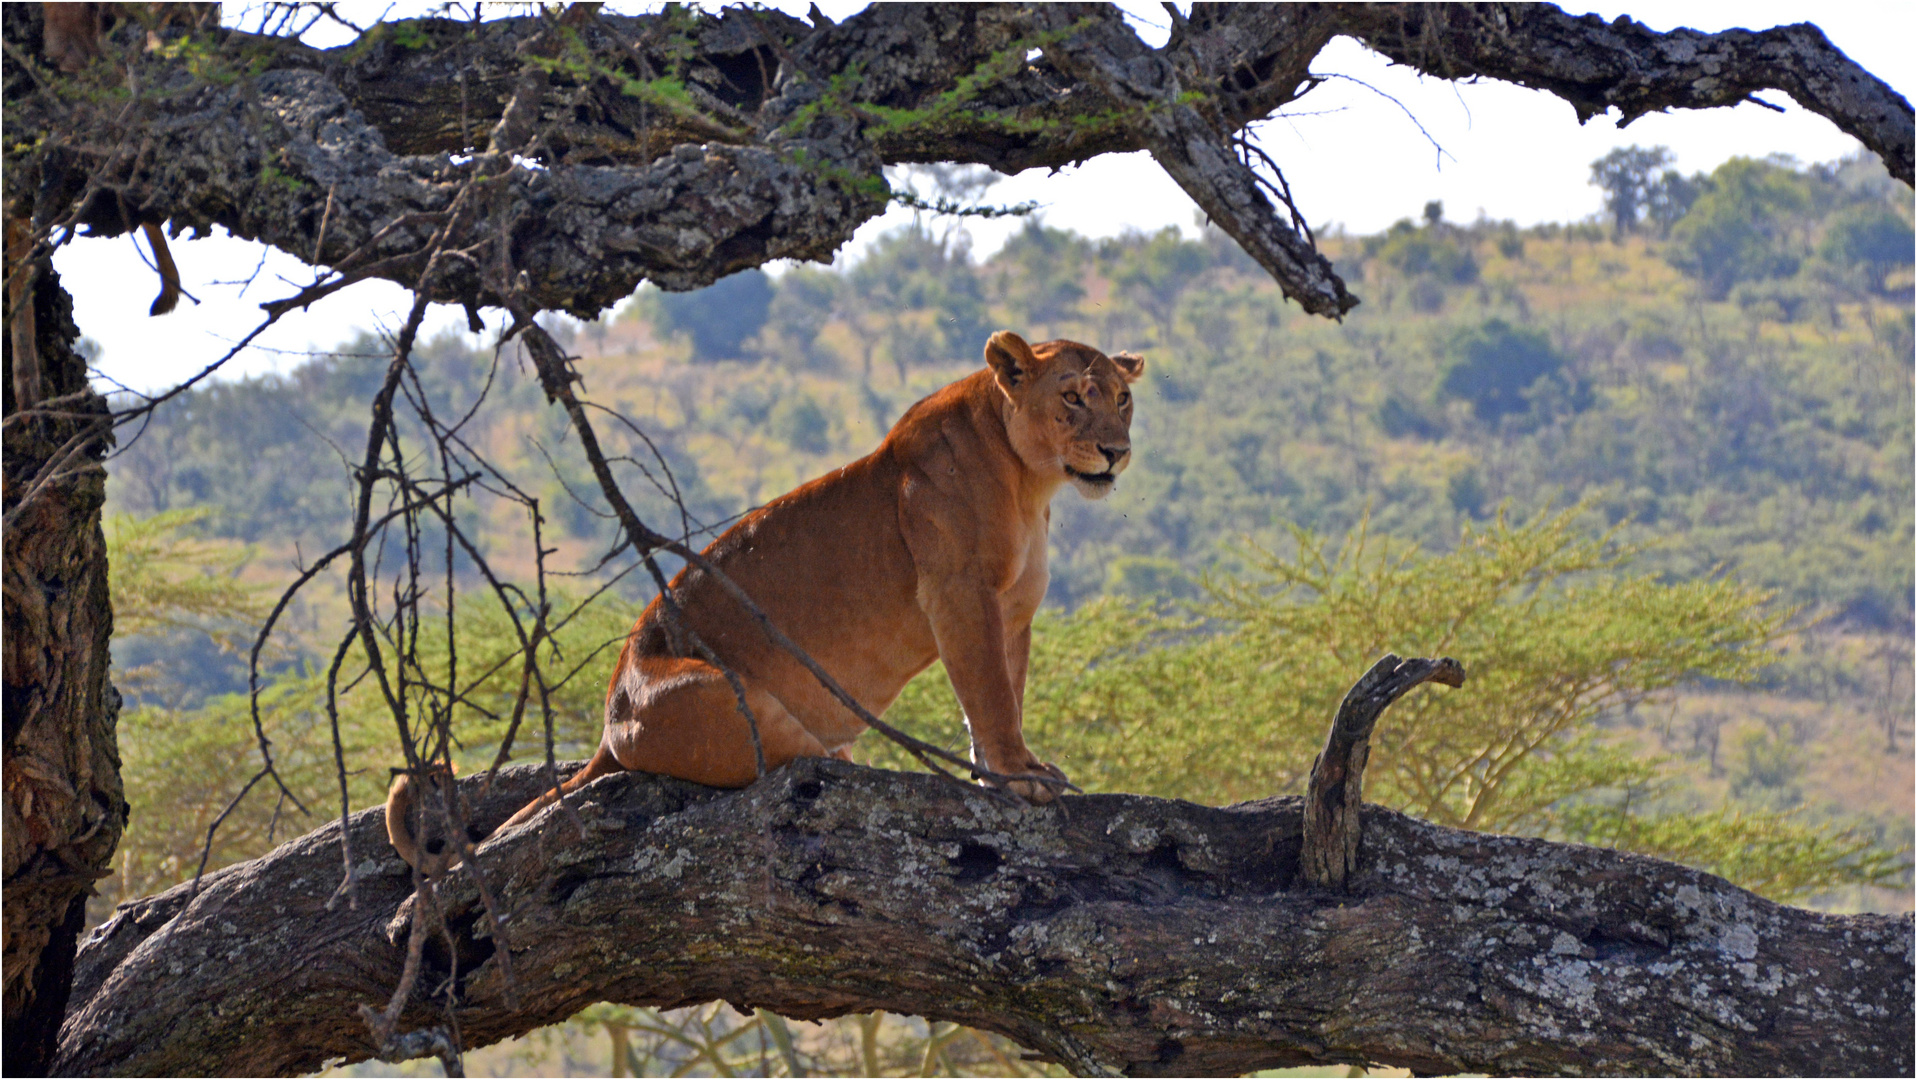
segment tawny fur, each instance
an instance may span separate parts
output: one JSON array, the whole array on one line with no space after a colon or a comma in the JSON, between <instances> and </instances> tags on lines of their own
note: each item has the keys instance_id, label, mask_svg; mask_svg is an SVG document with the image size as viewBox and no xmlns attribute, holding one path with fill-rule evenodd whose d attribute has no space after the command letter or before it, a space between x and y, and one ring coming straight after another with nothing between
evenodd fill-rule
<instances>
[{"instance_id":1,"label":"tawny fur","mask_svg":"<svg viewBox=\"0 0 1917 1080\"><path fill-rule=\"evenodd\" d=\"M1143 374L1143 359L1061 340L1033 346L1003 330L986 343L986 367L911 406L873 453L801 486L741 519L704 552L873 715L882 714L912 676L941 659L968 720L974 761L1004 776L1065 778L1057 766L1038 760L1022 739L1022 703L1034 614L1046 593L1049 501L1068 482L1090 499L1105 496L1130 459L1131 383ZM621 769L661 773L713 786L742 787L757 777L750 732L724 674L679 642L656 599L632 628L609 682L601 747L580 773L519 811L504 827L524 822L566 792ZM805 668L766 638L748 613L702 571L687 568L670 585L690 627L742 678L770 769L806 756L843 755L866 726L827 692ZM1030 778L1005 785L1034 802L1053 799L1056 789Z\"/></svg>"},{"instance_id":2,"label":"tawny fur","mask_svg":"<svg viewBox=\"0 0 1917 1080\"><path fill-rule=\"evenodd\" d=\"M78 72L100 55L99 43L110 4L89 2L42 3L43 27L43 56L60 70L69 74Z\"/></svg>"},{"instance_id":3,"label":"tawny fur","mask_svg":"<svg viewBox=\"0 0 1917 1080\"><path fill-rule=\"evenodd\" d=\"M390 788L386 804L386 825L390 842L403 859L427 878L437 878L460 860L459 847L447 823L445 796L457 794L452 767L437 762L427 768L421 780L403 772L396 776ZM470 821L470 815L460 803L460 820Z\"/></svg>"}]
</instances>

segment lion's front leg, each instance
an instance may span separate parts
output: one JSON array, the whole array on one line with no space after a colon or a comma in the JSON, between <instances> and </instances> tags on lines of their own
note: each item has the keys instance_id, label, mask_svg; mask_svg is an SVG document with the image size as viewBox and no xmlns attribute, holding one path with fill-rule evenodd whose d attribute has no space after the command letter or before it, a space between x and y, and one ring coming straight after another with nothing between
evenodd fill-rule
<instances>
[{"instance_id":1,"label":"lion's front leg","mask_svg":"<svg viewBox=\"0 0 1917 1080\"><path fill-rule=\"evenodd\" d=\"M1009 776L1039 776L1065 781L1065 776L1056 766L1039 760L1025 744L1022 734L1022 693L1030 641L1029 625L1008 635L998 596L989 590L959 588L937 594L926 606L941 658L965 716L972 743L972 760L993 772ZM1015 779L1001 786L1034 802L1048 802L1058 794L1057 785Z\"/></svg>"}]
</instances>

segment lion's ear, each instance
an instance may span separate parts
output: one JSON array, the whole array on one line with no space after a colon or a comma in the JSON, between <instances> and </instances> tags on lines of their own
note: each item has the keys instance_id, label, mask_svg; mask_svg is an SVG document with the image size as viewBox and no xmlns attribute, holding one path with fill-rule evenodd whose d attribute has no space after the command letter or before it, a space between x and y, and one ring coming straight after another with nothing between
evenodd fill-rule
<instances>
[{"instance_id":1,"label":"lion's ear","mask_svg":"<svg viewBox=\"0 0 1917 1080\"><path fill-rule=\"evenodd\" d=\"M1013 390L1031 378L1041 364L1029 344L1017 334L1008 330L1001 330L991 336L984 349L984 359L993 372L1000 388L1010 397Z\"/></svg>"},{"instance_id":2,"label":"lion's ear","mask_svg":"<svg viewBox=\"0 0 1917 1080\"><path fill-rule=\"evenodd\" d=\"M1145 369L1145 361L1143 357L1137 354L1127 351L1113 354L1110 357L1127 383L1136 382L1142 375Z\"/></svg>"}]
</instances>

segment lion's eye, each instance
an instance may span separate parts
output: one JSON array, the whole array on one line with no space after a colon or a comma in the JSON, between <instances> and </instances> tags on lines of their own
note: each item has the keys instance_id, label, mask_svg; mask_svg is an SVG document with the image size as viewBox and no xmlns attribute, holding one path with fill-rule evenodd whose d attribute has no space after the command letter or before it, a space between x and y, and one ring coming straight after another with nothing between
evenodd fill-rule
<instances>
[{"instance_id":1,"label":"lion's eye","mask_svg":"<svg viewBox=\"0 0 1917 1080\"><path fill-rule=\"evenodd\" d=\"M1127 392L1121 392L1117 402L1120 407L1127 405L1131 399L1131 395Z\"/></svg>"},{"instance_id":2,"label":"lion's eye","mask_svg":"<svg viewBox=\"0 0 1917 1080\"><path fill-rule=\"evenodd\" d=\"M1069 403L1075 406L1082 404L1082 399L1078 393L1074 391L1067 391L1064 395L1065 400Z\"/></svg>"}]
</instances>

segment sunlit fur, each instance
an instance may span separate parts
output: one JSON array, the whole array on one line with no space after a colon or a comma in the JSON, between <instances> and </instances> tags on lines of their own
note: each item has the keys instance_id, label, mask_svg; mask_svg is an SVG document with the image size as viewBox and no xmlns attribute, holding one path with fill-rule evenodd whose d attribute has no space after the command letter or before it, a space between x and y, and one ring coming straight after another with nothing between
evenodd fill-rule
<instances>
[{"instance_id":1,"label":"sunlit fur","mask_svg":"<svg viewBox=\"0 0 1917 1080\"><path fill-rule=\"evenodd\" d=\"M1090 499L1104 496L1130 460L1131 383L1143 373L1143 360L1063 340L1033 346L1003 330L985 345L986 366L908 408L875 452L803 485L745 516L704 552L868 711L881 715L912 676L941 659L968 719L975 760L1005 777L1064 777L1032 753L1022 737L1022 703L1033 615L1046 593L1049 501L1067 481ZM632 629L609 681L602 743L564 792L621 769L651 771L716 786L743 787L758 776L750 730L724 673L699 656L655 599ZM740 678L770 769L805 756L844 756L865 725L759 629L750 616L708 574L691 569L674 578L670 589L689 626ZM1004 786L1037 802L1055 798L1055 788L1031 779L1009 779ZM558 796L549 791L505 823L509 827L528 819Z\"/></svg>"},{"instance_id":2,"label":"sunlit fur","mask_svg":"<svg viewBox=\"0 0 1917 1080\"><path fill-rule=\"evenodd\" d=\"M455 793L452 769L442 763L427 768L421 781L404 772L396 776L389 789L385 812L389 840L404 860L427 878L437 878L460 860L460 846L447 826L445 795ZM461 819L470 820L470 814L461 813Z\"/></svg>"}]
</instances>

